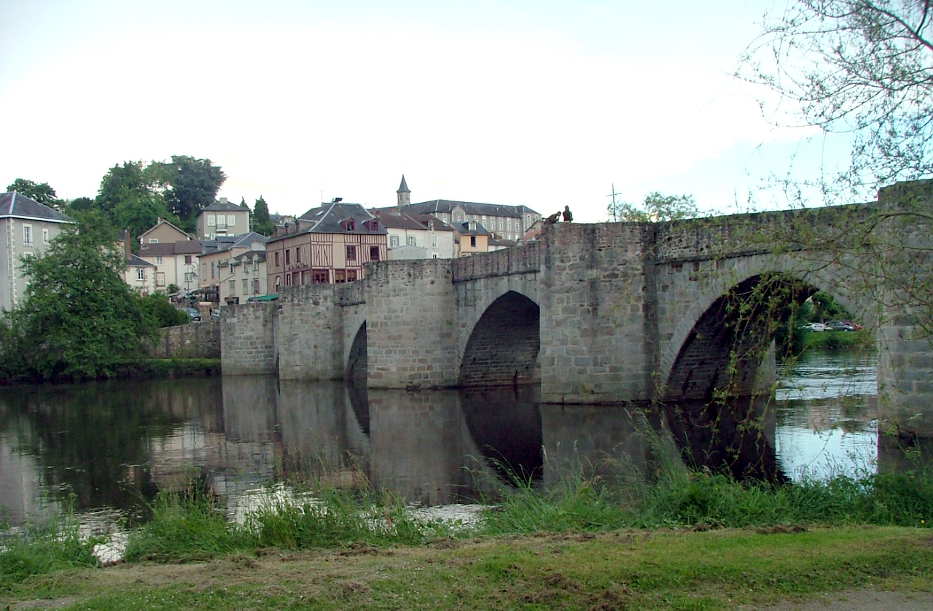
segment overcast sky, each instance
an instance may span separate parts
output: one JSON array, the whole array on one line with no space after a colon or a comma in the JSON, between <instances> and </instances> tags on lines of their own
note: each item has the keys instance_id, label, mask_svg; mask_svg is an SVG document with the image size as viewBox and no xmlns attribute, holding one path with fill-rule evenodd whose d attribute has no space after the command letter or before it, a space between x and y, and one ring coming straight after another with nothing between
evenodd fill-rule
<instances>
[{"instance_id":1,"label":"overcast sky","mask_svg":"<svg viewBox=\"0 0 933 611\"><path fill-rule=\"evenodd\" d=\"M209 158L229 176L219 194L237 202L264 196L273 212L298 214L336 196L369 206L393 205L401 173L405 174L415 202L438 198L527 205L546 215L569 203L579 221L603 221L612 183L622 200L639 201L650 191L693 194L703 209L744 210L750 194L759 207L780 204L759 195L759 183L771 174L784 174L791 163L826 165L827 145L803 144L813 133L804 129L777 129L761 116L758 101L763 92L733 77L740 54L759 32L763 11L782 1L644 2L607 1L329 2L274 0L254 1L0 0L0 118L4 125L0 157L0 189L19 177L50 183L62 197L94 196L106 169L126 160L163 160L175 153Z\"/></svg>"}]
</instances>

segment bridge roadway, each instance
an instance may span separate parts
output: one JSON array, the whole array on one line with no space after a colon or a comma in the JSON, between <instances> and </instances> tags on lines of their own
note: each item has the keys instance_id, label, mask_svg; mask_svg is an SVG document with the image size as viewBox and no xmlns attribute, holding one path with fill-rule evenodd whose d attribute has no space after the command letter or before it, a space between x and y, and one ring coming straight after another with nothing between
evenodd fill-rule
<instances>
[{"instance_id":1,"label":"bridge roadway","mask_svg":"<svg viewBox=\"0 0 933 611\"><path fill-rule=\"evenodd\" d=\"M903 431L933 437L933 349L930 337L931 249L933 237L933 181L918 181L882 188L877 202L807 210L758 213L663 223L555 224L537 241L517 248L452 260L389 261L370 265L364 280L344 285L311 285L286 289L278 302L235 305L226 309L220 325L223 374L276 374L282 379L353 379L371 388L436 388L540 383L543 402L590 404L708 399L725 389L729 394L749 395L762 385L762 363L774 362L772 337L789 306L820 290L829 293L874 331L880 358L878 377L881 407L890 422Z\"/></svg>"}]
</instances>

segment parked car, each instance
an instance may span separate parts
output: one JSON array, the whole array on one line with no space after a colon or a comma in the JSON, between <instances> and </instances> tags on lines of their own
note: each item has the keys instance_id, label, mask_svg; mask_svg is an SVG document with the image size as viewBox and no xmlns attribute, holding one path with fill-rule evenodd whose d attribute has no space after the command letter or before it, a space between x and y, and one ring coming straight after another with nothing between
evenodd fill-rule
<instances>
[{"instance_id":1,"label":"parked car","mask_svg":"<svg viewBox=\"0 0 933 611\"><path fill-rule=\"evenodd\" d=\"M809 323L802 325L802 328L812 331L817 332L821 332L825 331L829 329L827 325L823 323Z\"/></svg>"},{"instance_id":2,"label":"parked car","mask_svg":"<svg viewBox=\"0 0 933 611\"><path fill-rule=\"evenodd\" d=\"M827 324L828 330L839 331L854 331L855 329L853 325L844 321L831 321Z\"/></svg>"},{"instance_id":3,"label":"parked car","mask_svg":"<svg viewBox=\"0 0 933 611\"><path fill-rule=\"evenodd\" d=\"M188 307L183 309L189 316L190 320L192 321L201 322L201 315L199 311L195 308L191 307Z\"/></svg>"}]
</instances>

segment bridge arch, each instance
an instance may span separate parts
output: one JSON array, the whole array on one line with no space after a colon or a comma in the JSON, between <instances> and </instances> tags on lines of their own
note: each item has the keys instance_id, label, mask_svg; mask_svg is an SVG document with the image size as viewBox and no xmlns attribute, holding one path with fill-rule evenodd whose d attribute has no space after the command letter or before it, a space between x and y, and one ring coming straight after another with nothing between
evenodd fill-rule
<instances>
[{"instance_id":1,"label":"bridge arch","mask_svg":"<svg viewBox=\"0 0 933 611\"><path fill-rule=\"evenodd\" d=\"M697 339L712 342L712 336L718 335L719 341L725 341L724 316L728 298L755 291L758 300L779 299L792 300L801 303L818 290L832 295L839 303L871 329L877 327L880 302L857 287L848 286L846 280L849 274L843 266L836 263L815 266L813 261L786 254L782 256L756 255L721 262L712 270L670 272L666 283L685 288L680 296L675 290L660 318L659 328L661 340L657 379L660 385L656 396L663 399L676 398L686 381L684 377L699 358ZM695 398L709 394L710 387L700 391L694 372L689 394ZM765 328L746 328L753 334L769 331ZM751 376L757 367L756 363L746 372ZM694 274L688 282L687 273Z\"/></svg>"},{"instance_id":2,"label":"bridge arch","mask_svg":"<svg viewBox=\"0 0 933 611\"><path fill-rule=\"evenodd\" d=\"M472 330L462 355L458 385L467 387L484 386L501 386L527 384L539 381L538 355L540 346L540 309L537 303L520 293L510 290L497 298L484 310Z\"/></svg>"},{"instance_id":3,"label":"bridge arch","mask_svg":"<svg viewBox=\"0 0 933 611\"><path fill-rule=\"evenodd\" d=\"M355 335L348 354L347 362L344 374L344 379L354 384L365 386L367 382L368 366L367 325L365 319L358 329Z\"/></svg>"}]
</instances>

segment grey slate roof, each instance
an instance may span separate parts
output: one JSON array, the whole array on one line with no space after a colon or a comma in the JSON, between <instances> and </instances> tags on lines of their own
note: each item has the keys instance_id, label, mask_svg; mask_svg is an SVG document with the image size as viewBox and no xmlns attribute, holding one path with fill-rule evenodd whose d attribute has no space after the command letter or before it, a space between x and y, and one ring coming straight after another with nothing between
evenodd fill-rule
<instances>
[{"instance_id":1,"label":"grey slate roof","mask_svg":"<svg viewBox=\"0 0 933 611\"><path fill-rule=\"evenodd\" d=\"M135 255L127 255L127 266L134 267L154 267L153 264L146 261Z\"/></svg>"},{"instance_id":2,"label":"grey slate roof","mask_svg":"<svg viewBox=\"0 0 933 611\"><path fill-rule=\"evenodd\" d=\"M539 214L525 205L493 204L440 199L406 205L405 209L420 213L450 213L454 207L459 206L463 208L467 214L520 218L523 213Z\"/></svg>"},{"instance_id":3,"label":"grey slate roof","mask_svg":"<svg viewBox=\"0 0 933 611\"><path fill-rule=\"evenodd\" d=\"M248 211L248 208L241 207L240 205L227 202L215 201L201 210L201 212L210 211L237 211L241 212Z\"/></svg>"},{"instance_id":4,"label":"grey slate roof","mask_svg":"<svg viewBox=\"0 0 933 611\"><path fill-rule=\"evenodd\" d=\"M0 194L0 218L11 217L33 219L59 223L73 223L74 221L52 208L15 191Z\"/></svg>"},{"instance_id":5,"label":"grey slate roof","mask_svg":"<svg viewBox=\"0 0 933 611\"><path fill-rule=\"evenodd\" d=\"M434 229L438 231L453 231L450 227L441 220L428 215L399 213L397 208L387 208L370 210L386 228L393 229L428 230L427 224L433 219Z\"/></svg>"},{"instance_id":6,"label":"grey slate roof","mask_svg":"<svg viewBox=\"0 0 933 611\"><path fill-rule=\"evenodd\" d=\"M299 230L273 236L267 241L271 242L308 233L376 234L386 235L387 231L383 223L360 204L331 202L323 204L319 207L310 209L297 219ZM345 229L344 222L353 219L355 228L349 232ZM363 225L368 221L376 221L376 228L372 230Z\"/></svg>"},{"instance_id":7,"label":"grey slate roof","mask_svg":"<svg viewBox=\"0 0 933 611\"><path fill-rule=\"evenodd\" d=\"M202 245L201 241L195 240L184 240L172 243L158 243L152 244L144 243L140 246L139 253L144 256L161 256L183 254L200 254L202 251Z\"/></svg>"},{"instance_id":8,"label":"grey slate roof","mask_svg":"<svg viewBox=\"0 0 933 611\"><path fill-rule=\"evenodd\" d=\"M470 221L463 222L453 225L455 231L461 235L477 236L484 235L493 235L479 222L474 223L474 229L469 229Z\"/></svg>"},{"instance_id":9,"label":"grey slate roof","mask_svg":"<svg viewBox=\"0 0 933 611\"><path fill-rule=\"evenodd\" d=\"M232 249L232 248L248 246L254 242L260 242L265 243L270 239L256 232L250 232L233 236L218 236L213 240L201 240L203 254L211 254Z\"/></svg>"},{"instance_id":10,"label":"grey slate roof","mask_svg":"<svg viewBox=\"0 0 933 611\"><path fill-rule=\"evenodd\" d=\"M410 189L409 189L404 175L403 173L401 180L400 186L399 187L398 192L401 193L405 192L410 193Z\"/></svg>"}]
</instances>

